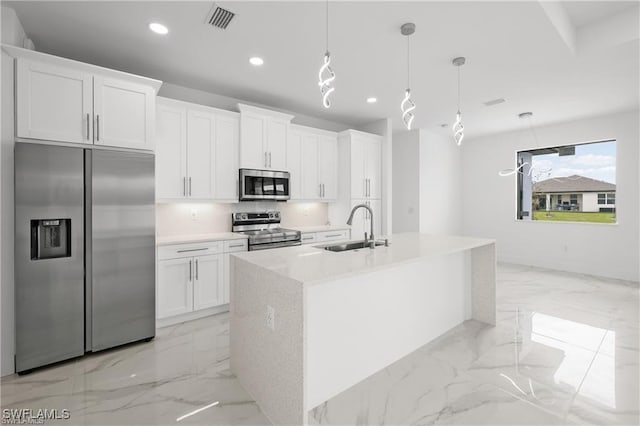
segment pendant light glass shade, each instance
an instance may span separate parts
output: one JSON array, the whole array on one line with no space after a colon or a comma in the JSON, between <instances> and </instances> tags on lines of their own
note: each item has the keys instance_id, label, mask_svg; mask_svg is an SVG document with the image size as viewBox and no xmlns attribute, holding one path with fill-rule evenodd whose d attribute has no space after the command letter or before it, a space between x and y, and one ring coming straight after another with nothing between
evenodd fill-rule
<instances>
[{"instance_id":1,"label":"pendant light glass shade","mask_svg":"<svg viewBox=\"0 0 640 426\"><path fill-rule=\"evenodd\" d=\"M318 83L322 96L322 103L325 108L330 108L331 104L329 100L329 95L336 89L333 87L331 87L331 83L336 79L335 74L330 66L331 60L330 53L327 51L324 57L324 62L320 69L318 73ZM326 74L326 76L322 74Z\"/></svg>"}]
</instances>

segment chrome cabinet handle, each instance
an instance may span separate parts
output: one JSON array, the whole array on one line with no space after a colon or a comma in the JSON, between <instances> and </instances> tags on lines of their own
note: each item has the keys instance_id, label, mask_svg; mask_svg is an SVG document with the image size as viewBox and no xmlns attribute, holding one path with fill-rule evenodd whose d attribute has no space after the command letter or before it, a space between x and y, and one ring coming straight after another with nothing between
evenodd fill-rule
<instances>
[{"instance_id":1,"label":"chrome cabinet handle","mask_svg":"<svg viewBox=\"0 0 640 426\"><path fill-rule=\"evenodd\" d=\"M344 234L331 234L326 236L328 238L333 238L342 236Z\"/></svg>"},{"instance_id":2,"label":"chrome cabinet handle","mask_svg":"<svg viewBox=\"0 0 640 426\"><path fill-rule=\"evenodd\" d=\"M325 196L325 186L326 185L322 184L322 198L326 197Z\"/></svg>"},{"instance_id":3,"label":"chrome cabinet handle","mask_svg":"<svg viewBox=\"0 0 640 426\"><path fill-rule=\"evenodd\" d=\"M183 196L184 196L188 195L186 193L186 187L187 189L186 182L186 177L183 177Z\"/></svg>"},{"instance_id":4,"label":"chrome cabinet handle","mask_svg":"<svg viewBox=\"0 0 640 426\"><path fill-rule=\"evenodd\" d=\"M193 252L196 251L204 251L209 249L206 247L204 248L189 249L177 250L177 253Z\"/></svg>"},{"instance_id":5,"label":"chrome cabinet handle","mask_svg":"<svg viewBox=\"0 0 640 426\"><path fill-rule=\"evenodd\" d=\"M322 198L322 184L319 184L319 197Z\"/></svg>"},{"instance_id":6,"label":"chrome cabinet handle","mask_svg":"<svg viewBox=\"0 0 640 426\"><path fill-rule=\"evenodd\" d=\"M189 177L188 184L188 193L190 197L192 194L192 186L191 181L192 181L191 177Z\"/></svg>"},{"instance_id":7,"label":"chrome cabinet handle","mask_svg":"<svg viewBox=\"0 0 640 426\"><path fill-rule=\"evenodd\" d=\"M90 140L90 115L88 112L86 115L86 136L87 140Z\"/></svg>"},{"instance_id":8,"label":"chrome cabinet handle","mask_svg":"<svg viewBox=\"0 0 640 426\"><path fill-rule=\"evenodd\" d=\"M270 169L272 166L272 162L271 155L273 153L269 152L269 165Z\"/></svg>"},{"instance_id":9,"label":"chrome cabinet handle","mask_svg":"<svg viewBox=\"0 0 640 426\"><path fill-rule=\"evenodd\" d=\"M229 245L229 248L235 248L244 247L244 244L236 244L232 245Z\"/></svg>"},{"instance_id":10,"label":"chrome cabinet handle","mask_svg":"<svg viewBox=\"0 0 640 426\"><path fill-rule=\"evenodd\" d=\"M196 266L195 273L195 277L197 281L199 278L199 263L197 258L195 261L195 268Z\"/></svg>"},{"instance_id":11,"label":"chrome cabinet handle","mask_svg":"<svg viewBox=\"0 0 640 426\"><path fill-rule=\"evenodd\" d=\"M264 155L264 166L265 168L268 167L267 164L267 153L265 150Z\"/></svg>"},{"instance_id":12,"label":"chrome cabinet handle","mask_svg":"<svg viewBox=\"0 0 640 426\"><path fill-rule=\"evenodd\" d=\"M192 281L192 260L189 260L189 281Z\"/></svg>"},{"instance_id":13,"label":"chrome cabinet handle","mask_svg":"<svg viewBox=\"0 0 640 426\"><path fill-rule=\"evenodd\" d=\"M302 237L302 240L312 240L313 238L313 236L310 236L306 237Z\"/></svg>"},{"instance_id":14,"label":"chrome cabinet handle","mask_svg":"<svg viewBox=\"0 0 640 426\"><path fill-rule=\"evenodd\" d=\"M96 120L97 120L96 135L96 140L99 141L100 139L100 126L99 115L97 115Z\"/></svg>"}]
</instances>

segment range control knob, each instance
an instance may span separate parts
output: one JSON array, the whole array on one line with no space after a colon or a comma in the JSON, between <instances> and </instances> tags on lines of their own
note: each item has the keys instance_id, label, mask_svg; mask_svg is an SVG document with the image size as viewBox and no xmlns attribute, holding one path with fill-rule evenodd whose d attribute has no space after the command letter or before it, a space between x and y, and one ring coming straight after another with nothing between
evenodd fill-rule
<instances>
[{"instance_id":1,"label":"range control knob","mask_svg":"<svg viewBox=\"0 0 640 426\"><path fill-rule=\"evenodd\" d=\"M269 214L269 218L271 219L274 218L274 213L270 212Z\"/></svg>"},{"instance_id":2,"label":"range control knob","mask_svg":"<svg viewBox=\"0 0 640 426\"><path fill-rule=\"evenodd\" d=\"M247 214L242 214L242 220L247 220L248 217Z\"/></svg>"}]
</instances>

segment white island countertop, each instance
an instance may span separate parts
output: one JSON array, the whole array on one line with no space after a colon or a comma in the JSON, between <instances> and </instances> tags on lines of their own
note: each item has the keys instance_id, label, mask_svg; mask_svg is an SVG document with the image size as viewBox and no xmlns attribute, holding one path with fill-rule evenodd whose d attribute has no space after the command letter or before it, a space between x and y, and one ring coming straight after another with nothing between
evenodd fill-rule
<instances>
[{"instance_id":1,"label":"white island countertop","mask_svg":"<svg viewBox=\"0 0 640 426\"><path fill-rule=\"evenodd\" d=\"M320 248L337 242L329 242L277 249L239 253L235 254L238 258L305 284L314 284L378 270L431 257L441 256L492 244L496 240L466 237L443 236L414 233L405 233L389 236L389 247L378 246L374 249L362 249L340 252L332 252Z\"/></svg>"}]
</instances>

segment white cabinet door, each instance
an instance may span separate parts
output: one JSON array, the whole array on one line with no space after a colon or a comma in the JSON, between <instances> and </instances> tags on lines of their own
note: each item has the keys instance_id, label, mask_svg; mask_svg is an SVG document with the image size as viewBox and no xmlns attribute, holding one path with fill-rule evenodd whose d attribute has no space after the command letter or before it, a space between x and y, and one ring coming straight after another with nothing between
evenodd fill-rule
<instances>
[{"instance_id":1,"label":"white cabinet door","mask_svg":"<svg viewBox=\"0 0 640 426\"><path fill-rule=\"evenodd\" d=\"M174 259L158 261L157 294L157 318L164 318L193 311L193 289L192 285L193 273L193 262L192 258L181 258L179 259Z\"/></svg>"},{"instance_id":2,"label":"white cabinet door","mask_svg":"<svg viewBox=\"0 0 640 426\"><path fill-rule=\"evenodd\" d=\"M267 117L243 113L240 120L240 164L242 168L264 169L267 168L266 136L267 128Z\"/></svg>"},{"instance_id":3,"label":"white cabinet door","mask_svg":"<svg viewBox=\"0 0 640 426\"><path fill-rule=\"evenodd\" d=\"M337 138L333 137L327 137L323 136L319 138L318 148L318 152L317 156L318 160L318 180L321 185L322 183L322 199L327 201L337 199L337 164L338 160L337 155Z\"/></svg>"},{"instance_id":4,"label":"white cabinet door","mask_svg":"<svg viewBox=\"0 0 640 426\"><path fill-rule=\"evenodd\" d=\"M299 131L292 131L289 133L289 137L287 145L287 165L286 169L290 174L290 179L289 183L290 195L290 200L298 200L302 199L302 171L301 162L302 164L301 150L302 138L304 133Z\"/></svg>"},{"instance_id":5,"label":"white cabinet door","mask_svg":"<svg viewBox=\"0 0 640 426\"><path fill-rule=\"evenodd\" d=\"M216 115L215 138L215 156L214 179L215 188L214 193L214 198L218 200L238 200L239 138L239 116Z\"/></svg>"},{"instance_id":6,"label":"white cabinet door","mask_svg":"<svg viewBox=\"0 0 640 426\"><path fill-rule=\"evenodd\" d=\"M381 159L381 139L375 136L366 142L366 177L368 180L368 198L377 199L381 199L381 189L382 183L381 174L382 170Z\"/></svg>"},{"instance_id":7,"label":"white cabinet door","mask_svg":"<svg viewBox=\"0 0 640 426\"><path fill-rule=\"evenodd\" d=\"M286 170L286 156L287 142L289 130L289 121L273 118L269 118L267 124L267 136L268 158L268 168L276 170Z\"/></svg>"},{"instance_id":8,"label":"white cabinet door","mask_svg":"<svg viewBox=\"0 0 640 426\"><path fill-rule=\"evenodd\" d=\"M312 134L303 134L301 141L301 165L302 191L302 198L306 200L317 200L321 198L321 190L320 183L318 179L318 142L319 136Z\"/></svg>"},{"instance_id":9,"label":"white cabinet door","mask_svg":"<svg viewBox=\"0 0 640 426\"><path fill-rule=\"evenodd\" d=\"M343 230L330 231L320 232L317 233L317 240L320 241L346 240L350 239L350 231L347 229Z\"/></svg>"},{"instance_id":10,"label":"white cabinet door","mask_svg":"<svg viewBox=\"0 0 640 426\"><path fill-rule=\"evenodd\" d=\"M194 310L203 309L223 304L223 293L222 288L224 268L223 263L224 258L222 254L199 256L194 257L194 291L193 295Z\"/></svg>"},{"instance_id":11,"label":"white cabinet door","mask_svg":"<svg viewBox=\"0 0 640 426\"><path fill-rule=\"evenodd\" d=\"M185 107L159 100L157 106L156 135L156 199L177 199L186 197L187 159L187 112Z\"/></svg>"},{"instance_id":12,"label":"white cabinet door","mask_svg":"<svg viewBox=\"0 0 640 426\"><path fill-rule=\"evenodd\" d=\"M155 94L152 88L148 86L110 78L95 76L94 81L94 144L101 145L150 150L154 149Z\"/></svg>"},{"instance_id":13,"label":"white cabinet door","mask_svg":"<svg viewBox=\"0 0 640 426\"><path fill-rule=\"evenodd\" d=\"M366 141L361 137L355 134L350 141L351 147L350 145L351 187L351 198L356 199L365 199L367 193L366 188L367 184L366 179L366 166L365 168L367 154L366 145Z\"/></svg>"},{"instance_id":14,"label":"white cabinet door","mask_svg":"<svg viewBox=\"0 0 640 426\"><path fill-rule=\"evenodd\" d=\"M189 198L198 199L209 199L213 198L214 176L213 166L214 162L215 148L214 143L215 121L214 115L207 110L189 109L187 116L187 168L188 172L187 183L187 193Z\"/></svg>"},{"instance_id":15,"label":"white cabinet door","mask_svg":"<svg viewBox=\"0 0 640 426\"><path fill-rule=\"evenodd\" d=\"M92 103L93 95L93 78L91 74L23 59L17 59L16 79L16 133L17 137L79 143L93 143L93 107Z\"/></svg>"}]
</instances>

